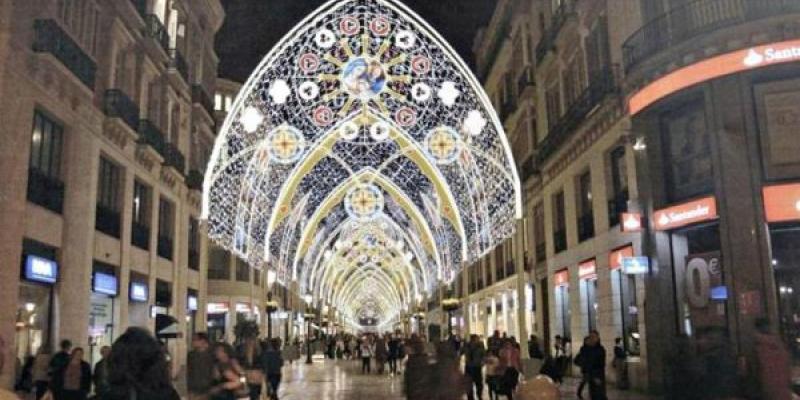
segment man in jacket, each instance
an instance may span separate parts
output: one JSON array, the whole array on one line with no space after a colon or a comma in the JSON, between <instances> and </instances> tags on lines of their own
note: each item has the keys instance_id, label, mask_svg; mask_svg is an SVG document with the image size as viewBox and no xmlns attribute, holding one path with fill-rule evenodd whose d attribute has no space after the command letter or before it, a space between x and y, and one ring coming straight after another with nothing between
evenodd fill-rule
<instances>
[{"instance_id":1,"label":"man in jacket","mask_svg":"<svg viewBox=\"0 0 800 400\"><path fill-rule=\"evenodd\" d=\"M95 394L102 399L109 393L109 385L108 358L111 352L111 346L103 346L100 351L101 356L101 360L95 364L94 371L92 378L95 388Z\"/></svg>"},{"instance_id":2,"label":"man in jacket","mask_svg":"<svg viewBox=\"0 0 800 400\"><path fill-rule=\"evenodd\" d=\"M187 362L187 387L190 400L207 400L214 381L213 373L215 361L212 353L210 349L209 339L205 333L197 333L193 335L192 344L192 350L188 353Z\"/></svg>"},{"instance_id":3,"label":"man in jacket","mask_svg":"<svg viewBox=\"0 0 800 400\"><path fill-rule=\"evenodd\" d=\"M478 335L472 334L466 346L463 347L462 352L465 358L465 373L470 381L469 388L467 394L469 400L475 399L473 391L473 386L478 399L482 399L483 385L482 367L484 363L484 359L486 355L486 351L483 344L479 339Z\"/></svg>"},{"instance_id":4,"label":"man in jacket","mask_svg":"<svg viewBox=\"0 0 800 400\"><path fill-rule=\"evenodd\" d=\"M599 333L596 331L592 331L582 347L578 356L584 376L589 385L590 397L593 400L607 400L605 384L605 368L606 352L600 341Z\"/></svg>"}]
</instances>

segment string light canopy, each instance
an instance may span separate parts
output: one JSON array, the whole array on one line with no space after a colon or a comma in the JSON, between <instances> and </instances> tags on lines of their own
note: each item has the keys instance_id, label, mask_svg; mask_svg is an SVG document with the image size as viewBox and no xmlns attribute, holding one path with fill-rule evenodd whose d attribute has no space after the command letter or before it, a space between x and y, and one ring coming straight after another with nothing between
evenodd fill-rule
<instances>
[{"instance_id":1,"label":"string light canopy","mask_svg":"<svg viewBox=\"0 0 800 400\"><path fill-rule=\"evenodd\" d=\"M431 27L401 3L394 0L337 0L328 2L302 21L267 55L243 87L218 136L204 182L203 211L211 239L245 259L255 267L274 271L278 283L297 281L301 292L340 311L346 321L372 320L383 326L399 319L439 285L452 283L461 266L476 260L514 233L515 220L521 216L520 182L505 134L488 98L466 65Z\"/></svg>"}]
</instances>

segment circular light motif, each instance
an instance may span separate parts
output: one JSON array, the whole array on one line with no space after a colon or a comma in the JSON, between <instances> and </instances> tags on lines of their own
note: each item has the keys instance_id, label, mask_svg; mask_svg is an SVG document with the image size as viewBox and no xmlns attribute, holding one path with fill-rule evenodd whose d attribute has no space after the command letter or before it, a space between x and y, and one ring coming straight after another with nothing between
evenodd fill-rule
<instances>
[{"instance_id":1,"label":"circular light motif","mask_svg":"<svg viewBox=\"0 0 800 400\"><path fill-rule=\"evenodd\" d=\"M360 127L354 122L351 121L346 123L341 127L340 131L340 135L342 139L349 141L355 140L359 136L360 132Z\"/></svg>"},{"instance_id":2,"label":"circular light motif","mask_svg":"<svg viewBox=\"0 0 800 400\"><path fill-rule=\"evenodd\" d=\"M252 133L256 131L264 119L263 115L258 111L258 109L252 106L247 106L243 111L240 116L240 122L247 133Z\"/></svg>"},{"instance_id":3,"label":"circular light motif","mask_svg":"<svg viewBox=\"0 0 800 400\"><path fill-rule=\"evenodd\" d=\"M367 220L372 219L382 212L384 205L384 200L382 191L373 184L362 184L355 187L348 192L345 198L345 209L350 216L356 219L363 220Z\"/></svg>"},{"instance_id":4,"label":"circular light motif","mask_svg":"<svg viewBox=\"0 0 800 400\"><path fill-rule=\"evenodd\" d=\"M438 164L447 164L451 163L457 159L461 148L460 143L460 137L451 127L441 126L429 132L425 141L428 152Z\"/></svg>"},{"instance_id":5,"label":"circular light motif","mask_svg":"<svg viewBox=\"0 0 800 400\"><path fill-rule=\"evenodd\" d=\"M339 29L342 33L348 36L355 35L358 31L360 27L360 23L359 23L358 19L352 16L345 16L340 20Z\"/></svg>"},{"instance_id":6,"label":"circular light motif","mask_svg":"<svg viewBox=\"0 0 800 400\"><path fill-rule=\"evenodd\" d=\"M413 125L416 121L416 112L412 109L408 107L402 107L396 112L395 116L395 120L400 126L407 127Z\"/></svg>"},{"instance_id":7,"label":"circular light motif","mask_svg":"<svg viewBox=\"0 0 800 400\"><path fill-rule=\"evenodd\" d=\"M378 60L371 60L361 57L350 59L344 67L340 78L343 88L352 96L365 100L375 97L382 92L386 85L387 75L383 66Z\"/></svg>"},{"instance_id":8,"label":"circular light motif","mask_svg":"<svg viewBox=\"0 0 800 400\"><path fill-rule=\"evenodd\" d=\"M395 45L399 48L404 50L408 50L415 46L416 40L416 35L411 31L405 30L401 30L403 31L398 32L395 38Z\"/></svg>"},{"instance_id":9,"label":"circular light motif","mask_svg":"<svg viewBox=\"0 0 800 400\"><path fill-rule=\"evenodd\" d=\"M372 139L378 142L385 140L389 137L390 131L388 124L381 122L375 122L370 128L370 135Z\"/></svg>"},{"instance_id":10,"label":"circular light motif","mask_svg":"<svg viewBox=\"0 0 800 400\"><path fill-rule=\"evenodd\" d=\"M411 90L411 94L413 99L418 102L424 102L431 98L432 90L430 86L425 83L417 83L412 86Z\"/></svg>"},{"instance_id":11,"label":"circular light motif","mask_svg":"<svg viewBox=\"0 0 800 400\"><path fill-rule=\"evenodd\" d=\"M313 115L313 119L315 124L319 126L325 126L330 125L333 121L334 116L333 111L329 108L325 106L321 106L314 110Z\"/></svg>"},{"instance_id":12,"label":"circular light motif","mask_svg":"<svg viewBox=\"0 0 800 400\"><path fill-rule=\"evenodd\" d=\"M479 110L473 110L468 113L467 117L464 121L463 129L469 134L473 136L479 135L487 125L487 120L484 118Z\"/></svg>"},{"instance_id":13,"label":"circular light motif","mask_svg":"<svg viewBox=\"0 0 800 400\"><path fill-rule=\"evenodd\" d=\"M302 155L305 147L305 141L300 131L293 127L287 125L283 125L272 131L268 136L268 146L271 157L277 162L284 164L288 164L293 163L299 159Z\"/></svg>"},{"instance_id":14,"label":"circular light motif","mask_svg":"<svg viewBox=\"0 0 800 400\"><path fill-rule=\"evenodd\" d=\"M298 89L298 94L301 99L308 101L314 100L319 94L319 86L314 82L310 81L306 81L301 84Z\"/></svg>"},{"instance_id":15,"label":"circular light motif","mask_svg":"<svg viewBox=\"0 0 800 400\"><path fill-rule=\"evenodd\" d=\"M430 59L424 56L419 56L419 55L412 58L411 65L412 70L419 75L423 75L428 73L431 69L431 63Z\"/></svg>"},{"instance_id":16,"label":"circular light motif","mask_svg":"<svg viewBox=\"0 0 800 400\"><path fill-rule=\"evenodd\" d=\"M391 26L389 22L386 18L382 17L377 17L371 21L369 25L370 29L375 35L380 36L385 36L389 31Z\"/></svg>"},{"instance_id":17,"label":"circular light motif","mask_svg":"<svg viewBox=\"0 0 800 400\"><path fill-rule=\"evenodd\" d=\"M320 47L326 49L330 48L334 45L336 40L336 36L333 32L328 29L320 29L315 35L314 39L316 44Z\"/></svg>"},{"instance_id":18,"label":"circular light motif","mask_svg":"<svg viewBox=\"0 0 800 400\"><path fill-rule=\"evenodd\" d=\"M316 54L310 53L305 53L298 58L298 65L302 71L308 74L316 72L320 64L319 58Z\"/></svg>"}]
</instances>

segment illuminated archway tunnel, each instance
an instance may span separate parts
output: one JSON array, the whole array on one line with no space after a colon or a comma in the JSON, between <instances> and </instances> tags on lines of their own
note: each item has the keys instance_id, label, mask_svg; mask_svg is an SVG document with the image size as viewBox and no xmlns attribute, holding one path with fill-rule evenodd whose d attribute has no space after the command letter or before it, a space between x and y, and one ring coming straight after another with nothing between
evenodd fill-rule
<instances>
[{"instance_id":1,"label":"illuminated archway tunnel","mask_svg":"<svg viewBox=\"0 0 800 400\"><path fill-rule=\"evenodd\" d=\"M395 0L337 0L328 2L299 24L267 55L243 87L217 139L204 183L203 217L207 219L211 239L244 258L255 267L274 270L279 283L295 282L302 295L311 295L316 303L334 307L354 329L366 318L384 326L396 320L443 284L450 284L463 264L474 261L514 233L515 219L521 216L520 184L505 134L487 97L472 74L450 46L419 17Z\"/></svg>"}]
</instances>

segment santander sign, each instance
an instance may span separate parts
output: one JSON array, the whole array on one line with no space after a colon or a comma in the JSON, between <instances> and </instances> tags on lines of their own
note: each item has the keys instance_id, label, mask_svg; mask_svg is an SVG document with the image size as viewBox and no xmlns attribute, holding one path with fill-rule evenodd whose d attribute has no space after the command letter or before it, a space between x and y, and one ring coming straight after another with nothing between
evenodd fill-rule
<instances>
[{"instance_id":1,"label":"santander sign","mask_svg":"<svg viewBox=\"0 0 800 400\"><path fill-rule=\"evenodd\" d=\"M715 197L707 197L698 200L692 201L671 207L659 210L654 213L655 229L660 231L673 229L700 222L716 219L718 216Z\"/></svg>"}]
</instances>

